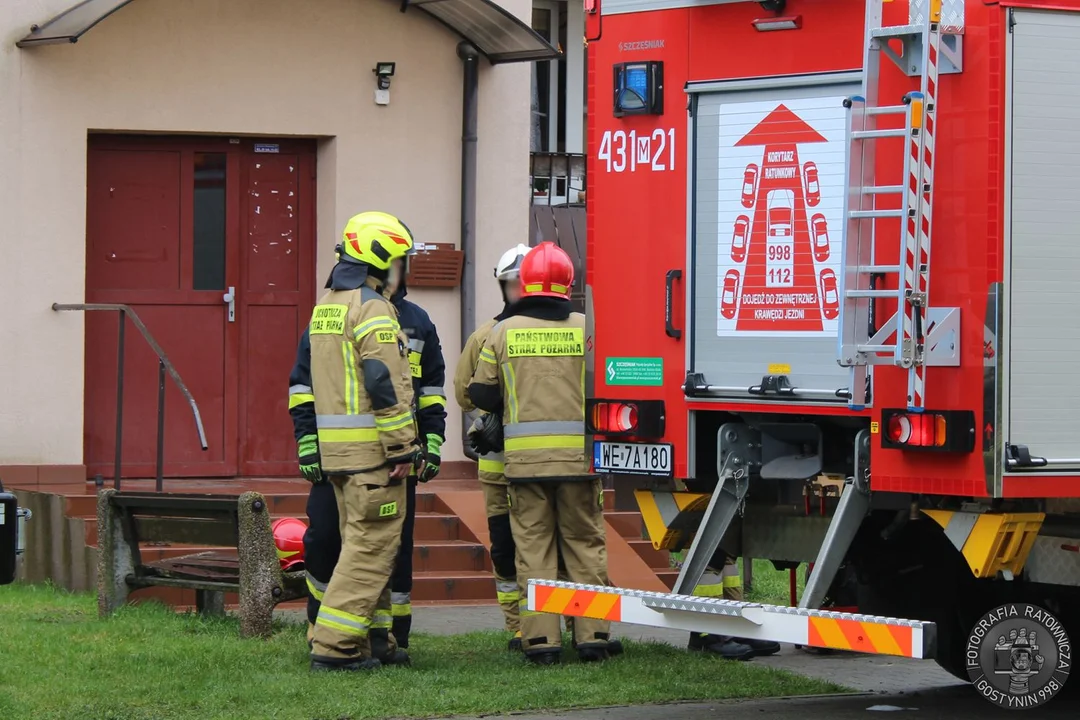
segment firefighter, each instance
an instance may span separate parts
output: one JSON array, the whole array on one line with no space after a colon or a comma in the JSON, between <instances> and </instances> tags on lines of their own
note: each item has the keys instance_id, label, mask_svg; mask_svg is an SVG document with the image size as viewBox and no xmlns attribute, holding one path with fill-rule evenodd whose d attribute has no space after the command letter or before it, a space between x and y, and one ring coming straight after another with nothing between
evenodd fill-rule
<instances>
[{"instance_id":1,"label":"firefighter","mask_svg":"<svg viewBox=\"0 0 1080 720\"><path fill-rule=\"evenodd\" d=\"M368 212L352 217L344 229L342 242L336 249L338 259L299 346L296 364L290 376L290 412L293 418L301 473L314 485L307 509L312 522L305 536L305 559L312 593L320 603L311 628L311 670L369 670L384 664L408 664L408 654L398 648L390 631L392 622L389 581L401 540L407 497L407 477L422 456L412 406L414 397L407 354L407 337L402 332L387 288L397 283L412 245L411 233L392 215ZM332 490L339 519L340 557L331 563L307 541L311 530L324 540L333 535L327 527L328 488ZM333 571L325 586L316 578L328 565Z\"/></svg>"},{"instance_id":2,"label":"firefighter","mask_svg":"<svg viewBox=\"0 0 1080 720\"><path fill-rule=\"evenodd\" d=\"M413 539L416 508L416 483L431 480L438 474L441 461L440 451L445 437L446 401L444 393L445 365L437 330L426 311L405 298L407 291L404 273L396 287L388 283L392 301L398 311L400 325L408 338L410 372L417 402L417 420L424 453L424 465L419 473L410 475L402 540L391 581L392 633L399 648L408 648L412 621L411 604ZM308 564L308 613L310 642L322 595L339 556L341 544L337 506L332 487L323 485L312 485L307 508L311 526L304 538L313 562Z\"/></svg>"},{"instance_id":3,"label":"firefighter","mask_svg":"<svg viewBox=\"0 0 1080 720\"><path fill-rule=\"evenodd\" d=\"M715 654L725 659L738 660L749 660L756 656L772 655L780 650L779 643L772 641L729 637L705 633L691 633L688 648L692 651L701 651ZM708 597L722 597L727 600L743 601L741 577L734 557L725 554L723 569L719 572L709 566L693 591L694 595Z\"/></svg>"},{"instance_id":4,"label":"firefighter","mask_svg":"<svg viewBox=\"0 0 1080 720\"><path fill-rule=\"evenodd\" d=\"M519 616L520 595L517 584L515 559L516 549L511 529L503 456L502 452L490 452L478 458L478 476L483 491L489 532L490 552L496 584L497 599L502 610L506 629L513 634L509 644L509 650L521 651L521 636ZM521 297L518 278L521 262L531 249L527 245L519 244L503 254L495 267L494 275L500 285L504 306L500 314L478 327L467 340L455 372L454 383L455 396L463 411L471 412L476 409L468 395L468 386L478 362L480 352L491 329L509 314L510 308Z\"/></svg>"},{"instance_id":5,"label":"firefighter","mask_svg":"<svg viewBox=\"0 0 1080 720\"><path fill-rule=\"evenodd\" d=\"M557 579L560 548L570 581L598 585L608 584L601 480L588 474L584 450L584 315L571 312L569 299L575 273L568 254L549 241L532 249L524 259L519 272L522 298L489 333L467 393L475 406L503 420L501 424L489 422L474 435L477 451L504 449L512 530L517 549L517 576L521 593L529 579ZM559 615L522 611L520 620L525 655L530 662L546 666L560 661L562 651ZM608 658L609 622L581 617L573 622L574 645L581 661L599 661ZM498 429L506 440L500 443Z\"/></svg>"},{"instance_id":6,"label":"firefighter","mask_svg":"<svg viewBox=\"0 0 1080 720\"><path fill-rule=\"evenodd\" d=\"M409 477L407 489L407 507L400 548L391 581L392 631L399 647L408 649L412 616L411 607L413 539L416 511L416 487L418 482L426 482L438 476L441 462L441 447L445 439L446 416L445 377L445 364L436 327L425 310L406 298L406 281L403 273L396 288L392 287L391 300L397 310L401 327L408 338L408 354L410 369L416 400L416 414L420 440L424 454L422 466L416 474Z\"/></svg>"}]
</instances>

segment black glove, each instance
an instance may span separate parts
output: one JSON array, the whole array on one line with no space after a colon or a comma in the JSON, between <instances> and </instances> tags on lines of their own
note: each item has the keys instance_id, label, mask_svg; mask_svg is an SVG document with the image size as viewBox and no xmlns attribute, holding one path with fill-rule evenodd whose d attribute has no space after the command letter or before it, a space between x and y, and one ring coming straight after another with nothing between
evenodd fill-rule
<instances>
[{"instance_id":1,"label":"black glove","mask_svg":"<svg viewBox=\"0 0 1080 720\"><path fill-rule=\"evenodd\" d=\"M321 483L324 479L321 467L321 458L316 435L305 435L297 441L298 453L298 463L301 474L311 483Z\"/></svg>"},{"instance_id":2,"label":"black glove","mask_svg":"<svg viewBox=\"0 0 1080 720\"><path fill-rule=\"evenodd\" d=\"M488 413L483 415L475 421L469 431L469 438L472 449L480 455L496 452L501 452L503 448L503 427L501 417L493 413Z\"/></svg>"},{"instance_id":3,"label":"black glove","mask_svg":"<svg viewBox=\"0 0 1080 720\"><path fill-rule=\"evenodd\" d=\"M418 477L419 482L427 482L435 478L439 472L441 461L440 451L443 440L442 436L432 433L426 435L427 445L424 456L424 462L419 472Z\"/></svg>"}]
</instances>

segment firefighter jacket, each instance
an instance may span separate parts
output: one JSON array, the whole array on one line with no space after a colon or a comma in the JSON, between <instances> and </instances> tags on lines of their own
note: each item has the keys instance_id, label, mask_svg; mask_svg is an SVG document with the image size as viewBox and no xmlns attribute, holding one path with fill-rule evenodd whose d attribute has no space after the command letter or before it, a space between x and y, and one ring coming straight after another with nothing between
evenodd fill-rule
<instances>
[{"instance_id":1,"label":"firefighter jacket","mask_svg":"<svg viewBox=\"0 0 1080 720\"><path fill-rule=\"evenodd\" d=\"M496 325L498 319L491 319L476 329L467 340L459 359L454 378L454 390L457 401L462 410L467 413L476 409L468 393L468 388L479 359L480 352L490 332ZM500 452L492 452L481 456L478 461L478 477L483 482L505 484L504 467L504 455Z\"/></svg>"},{"instance_id":2,"label":"firefighter jacket","mask_svg":"<svg viewBox=\"0 0 1080 720\"><path fill-rule=\"evenodd\" d=\"M506 318L495 325L479 355L479 360L468 391L474 405L483 410L502 413L504 428L505 477L510 483L537 481L569 481L590 479L585 458L584 401L585 358L584 353L585 315L571 312L569 301L550 298L528 297L516 303Z\"/></svg>"},{"instance_id":3,"label":"firefighter jacket","mask_svg":"<svg viewBox=\"0 0 1080 720\"><path fill-rule=\"evenodd\" d=\"M403 281L401 287L391 298L398 313L398 321L407 338L408 359L416 403L416 415L419 433L426 448L430 445L428 436L433 435L438 437L437 449L445 439L446 426L445 363L436 327L425 310L405 298L407 291Z\"/></svg>"},{"instance_id":4,"label":"firefighter jacket","mask_svg":"<svg viewBox=\"0 0 1080 720\"><path fill-rule=\"evenodd\" d=\"M330 474L354 474L413 459L417 450L416 423L412 408L414 397L407 355L407 338L401 331L394 305L376 290L377 280L369 279L355 290L329 290L315 307L309 326L301 338L296 364L290 376L290 409L297 438L310 434L317 434L323 472Z\"/></svg>"}]
</instances>

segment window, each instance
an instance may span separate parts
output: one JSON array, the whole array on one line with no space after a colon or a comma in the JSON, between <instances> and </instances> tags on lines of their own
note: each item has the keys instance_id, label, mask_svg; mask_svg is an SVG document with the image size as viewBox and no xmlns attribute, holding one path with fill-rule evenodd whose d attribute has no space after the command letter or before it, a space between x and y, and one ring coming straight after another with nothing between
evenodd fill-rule
<instances>
[{"instance_id":1,"label":"window","mask_svg":"<svg viewBox=\"0 0 1080 720\"><path fill-rule=\"evenodd\" d=\"M225 288L226 201L226 153L194 153L194 195L193 290L220 290Z\"/></svg>"}]
</instances>

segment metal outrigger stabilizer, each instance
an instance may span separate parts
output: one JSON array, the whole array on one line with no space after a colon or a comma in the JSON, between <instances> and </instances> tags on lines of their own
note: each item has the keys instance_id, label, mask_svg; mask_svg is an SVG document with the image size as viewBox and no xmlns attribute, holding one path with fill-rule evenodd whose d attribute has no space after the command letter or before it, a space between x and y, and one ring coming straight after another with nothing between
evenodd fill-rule
<instances>
[{"instance_id":1,"label":"metal outrigger stabilizer","mask_svg":"<svg viewBox=\"0 0 1080 720\"><path fill-rule=\"evenodd\" d=\"M821 607L858 530L870 508L869 469L869 433L865 429L856 434L854 473L841 496L801 598L797 607L805 609L817 609Z\"/></svg>"},{"instance_id":2,"label":"metal outrigger stabilizer","mask_svg":"<svg viewBox=\"0 0 1080 720\"><path fill-rule=\"evenodd\" d=\"M719 480L686 556L673 590L675 594L691 595L711 561L732 521L741 508L749 487L748 477L749 471L754 464L760 465L760 448L746 438L747 426L737 423L727 423L720 427L718 435L718 472Z\"/></svg>"}]
</instances>

